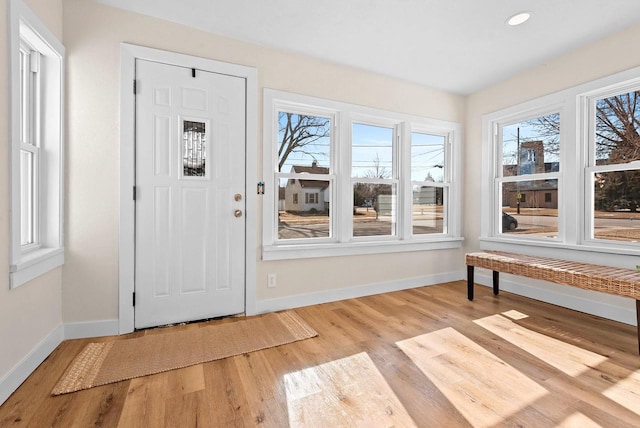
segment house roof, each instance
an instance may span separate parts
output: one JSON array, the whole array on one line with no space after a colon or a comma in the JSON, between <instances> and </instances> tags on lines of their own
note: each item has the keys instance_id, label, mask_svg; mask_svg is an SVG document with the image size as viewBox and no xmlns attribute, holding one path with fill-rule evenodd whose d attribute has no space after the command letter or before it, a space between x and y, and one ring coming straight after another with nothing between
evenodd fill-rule
<instances>
[{"instance_id":1,"label":"house roof","mask_svg":"<svg viewBox=\"0 0 640 428\"><path fill-rule=\"evenodd\" d=\"M329 168L325 167L317 166L317 162L316 164L315 160L311 166L295 165L292 166L292 172L297 173L323 174L329 174Z\"/></svg>"},{"instance_id":2,"label":"house roof","mask_svg":"<svg viewBox=\"0 0 640 428\"><path fill-rule=\"evenodd\" d=\"M317 188L321 190L325 189L329 186L329 182L328 181L316 180L299 180L300 184L302 188Z\"/></svg>"},{"instance_id":3,"label":"house roof","mask_svg":"<svg viewBox=\"0 0 640 428\"><path fill-rule=\"evenodd\" d=\"M300 165L293 165L291 172L296 173L321 174L325 175L329 174L329 167L324 167L318 166L316 161L313 161L312 166ZM320 190L326 189L329 185L329 181L321 180L309 180L299 179L299 182L302 188L316 188Z\"/></svg>"}]
</instances>

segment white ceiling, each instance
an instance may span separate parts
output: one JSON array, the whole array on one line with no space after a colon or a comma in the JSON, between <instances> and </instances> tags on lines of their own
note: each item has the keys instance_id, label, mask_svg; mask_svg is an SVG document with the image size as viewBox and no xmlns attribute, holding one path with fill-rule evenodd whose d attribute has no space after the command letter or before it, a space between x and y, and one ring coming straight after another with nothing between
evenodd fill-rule
<instances>
[{"instance_id":1,"label":"white ceiling","mask_svg":"<svg viewBox=\"0 0 640 428\"><path fill-rule=\"evenodd\" d=\"M284 0L95 0L101 3L184 24L210 32L314 57L461 94L469 94L576 48L640 22L640 0ZM508 17L523 10L532 12L532 19L518 27L509 27L504 23ZM637 54L636 47L630 46L630 54Z\"/></svg>"}]
</instances>

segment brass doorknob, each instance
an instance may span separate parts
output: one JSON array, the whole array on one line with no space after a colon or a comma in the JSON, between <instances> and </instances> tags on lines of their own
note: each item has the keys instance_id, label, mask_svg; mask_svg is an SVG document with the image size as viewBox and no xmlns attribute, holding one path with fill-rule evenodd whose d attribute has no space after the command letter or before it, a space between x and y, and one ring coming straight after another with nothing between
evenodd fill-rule
<instances>
[{"instance_id":1,"label":"brass doorknob","mask_svg":"<svg viewBox=\"0 0 640 428\"><path fill-rule=\"evenodd\" d=\"M238 218L242 216L242 211L240 210L235 210L234 214L236 218L237 217Z\"/></svg>"}]
</instances>

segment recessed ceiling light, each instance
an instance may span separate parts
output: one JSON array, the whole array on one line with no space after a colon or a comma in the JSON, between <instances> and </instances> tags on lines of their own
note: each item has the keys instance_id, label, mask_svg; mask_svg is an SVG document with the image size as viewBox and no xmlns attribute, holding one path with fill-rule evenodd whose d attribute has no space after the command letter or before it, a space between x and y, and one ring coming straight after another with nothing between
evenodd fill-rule
<instances>
[{"instance_id":1,"label":"recessed ceiling light","mask_svg":"<svg viewBox=\"0 0 640 428\"><path fill-rule=\"evenodd\" d=\"M510 17L506 22L508 25L512 26L516 26L522 24L528 20L530 18L531 14L530 12L520 12Z\"/></svg>"}]
</instances>

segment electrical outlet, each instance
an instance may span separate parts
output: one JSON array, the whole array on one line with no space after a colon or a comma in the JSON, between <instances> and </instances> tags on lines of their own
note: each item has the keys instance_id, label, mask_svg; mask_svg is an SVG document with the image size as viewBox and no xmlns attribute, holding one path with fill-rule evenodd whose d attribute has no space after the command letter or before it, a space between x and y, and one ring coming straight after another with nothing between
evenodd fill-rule
<instances>
[{"instance_id":1,"label":"electrical outlet","mask_svg":"<svg viewBox=\"0 0 640 428\"><path fill-rule=\"evenodd\" d=\"M275 288L276 286L276 274L274 273L270 273L269 275L268 273L267 287L270 288Z\"/></svg>"}]
</instances>

